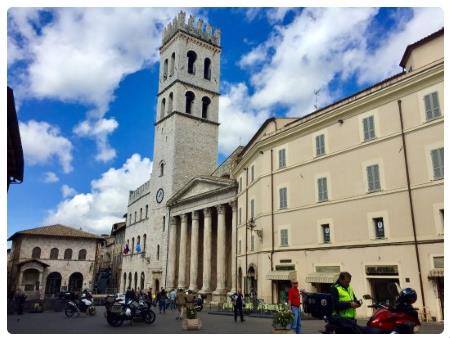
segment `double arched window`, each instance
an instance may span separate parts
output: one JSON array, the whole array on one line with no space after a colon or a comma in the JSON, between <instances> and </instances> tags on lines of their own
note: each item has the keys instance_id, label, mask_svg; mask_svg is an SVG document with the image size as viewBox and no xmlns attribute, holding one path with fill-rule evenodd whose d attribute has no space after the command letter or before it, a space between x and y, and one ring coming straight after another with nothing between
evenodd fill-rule
<instances>
[{"instance_id":1,"label":"double arched window","mask_svg":"<svg viewBox=\"0 0 450 338\"><path fill-rule=\"evenodd\" d=\"M187 91L185 95L186 97L186 106L185 113L188 114L192 114L192 108L195 97L194 93L191 91Z\"/></svg>"},{"instance_id":2,"label":"double arched window","mask_svg":"<svg viewBox=\"0 0 450 338\"><path fill-rule=\"evenodd\" d=\"M207 119L208 117L208 109L211 102L211 99L210 101L209 97L206 96L202 98L202 118Z\"/></svg>"},{"instance_id":3,"label":"double arched window","mask_svg":"<svg viewBox=\"0 0 450 338\"><path fill-rule=\"evenodd\" d=\"M197 56L195 52L193 51L189 51L187 52L188 64L188 73L191 74L195 74L195 62L197 58Z\"/></svg>"},{"instance_id":4,"label":"double arched window","mask_svg":"<svg viewBox=\"0 0 450 338\"><path fill-rule=\"evenodd\" d=\"M78 254L78 260L86 260L87 252L85 249L81 249Z\"/></svg>"},{"instance_id":5,"label":"double arched window","mask_svg":"<svg viewBox=\"0 0 450 338\"><path fill-rule=\"evenodd\" d=\"M65 260L69 260L72 259L72 249L69 248L65 250L64 254L64 258Z\"/></svg>"},{"instance_id":6,"label":"double arched window","mask_svg":"<svg viewBox=\"0 0 450 338\"><path fill-rule=\"evenodd\" d=\"M204 79L211 80L211 60L209 58L205 58L204 63Z\"/></svg>"},{"instance_id":7,"label":"double arched window","mask_svg":"<svg viewBox=\"0 0 450 338\"><path fill-rule=\"evenodd\" d=\"M32 258L37 259L39 259L41 254L41 250L40 247L34 247L32 251Z\"/></svg>"}]
</instances>

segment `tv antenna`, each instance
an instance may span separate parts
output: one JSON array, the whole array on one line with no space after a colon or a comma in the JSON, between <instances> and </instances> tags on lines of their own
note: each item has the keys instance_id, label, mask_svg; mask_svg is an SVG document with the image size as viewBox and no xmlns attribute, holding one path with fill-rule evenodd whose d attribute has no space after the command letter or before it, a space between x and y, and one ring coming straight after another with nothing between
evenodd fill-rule
<instances>
[{"instance_id":1,"label":"tv antenna","mask_svg":"<svg viewBox=\"0 0 450 338\"><path fill-rule=\"evenodd\" d=\"M313 90L315 97L315 102L314 107L316 111L318 108L318 98L320 90L321 89L316 89L318 90Z\"/></svg>"}]
</instances>

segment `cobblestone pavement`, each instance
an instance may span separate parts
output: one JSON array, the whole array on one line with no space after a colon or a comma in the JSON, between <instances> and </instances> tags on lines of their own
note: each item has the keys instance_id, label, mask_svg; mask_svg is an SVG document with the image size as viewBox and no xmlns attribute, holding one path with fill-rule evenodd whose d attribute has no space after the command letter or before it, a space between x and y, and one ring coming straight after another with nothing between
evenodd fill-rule
<instances>
[{"instance_id":1,"label":"cobblestone pavement","mask_svg":"<svg viewBox=\"0 0 450 338\"><path fill-rule=\"evenodd\" d=\"M115 333L121 334L126 333L244 333L271 333L271 318L265 318L245 317L245 322L239 322L235 323L233 316L219 315L212 315L205 312L198 313L204 327L199 331L183 331L181 321L176 320L176 311L167 310L166 314L157 314L156 322L150 325L141 322L134 322L131 326L129 322L125 322L123 326L118 328L114 328L108 325L104 316L104 307L97 307L97 313L94 317L89 317L83 314L77 318L67 319L62 312L28 313L21 316L15 315L8 315L7 324L8 332L13 333ZM323 328L323 322L319 320L302 320L302 332L316 334ZM424 323L421 328L420 333L441 333L443 329L443 323Z\"/></svg>"}]
</instances>

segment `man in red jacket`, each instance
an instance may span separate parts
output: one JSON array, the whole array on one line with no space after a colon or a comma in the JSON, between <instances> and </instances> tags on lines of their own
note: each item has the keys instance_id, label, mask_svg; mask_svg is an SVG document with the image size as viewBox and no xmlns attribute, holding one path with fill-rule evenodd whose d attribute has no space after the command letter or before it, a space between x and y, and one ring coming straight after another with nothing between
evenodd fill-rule
<instances>
[{"instance_id":1,"label":"man in red jacket","mask_svg":"<svg viewBox=\"0 0 450 338\"><path fill-rule=\"evenodd\" d=\"M290 307L290 309L294 316L293 323L292 321L291 328L293 330L295 330L296 334L300 334L301 325L301 321L300 304L301 306L300 297L300 291L298 288L298 282L296 279L291 281L291 285L292 285L288 292L288 303Z\"/></svg>"}]
</instances>

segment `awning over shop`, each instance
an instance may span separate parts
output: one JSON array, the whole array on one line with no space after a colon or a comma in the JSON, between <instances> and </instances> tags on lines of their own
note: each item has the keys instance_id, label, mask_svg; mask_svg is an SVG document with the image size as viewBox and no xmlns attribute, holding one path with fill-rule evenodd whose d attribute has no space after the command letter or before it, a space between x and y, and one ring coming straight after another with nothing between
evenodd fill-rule
<instances>
[{"instance_id":1,"label":"awning over shop","mask_svg":"<svg viewBox=\"0 0 450 338\"><path fill-rule=\"evenodd\" d=\"M444 277L444 269L442 268L435 268L431 270L430 271L428 278L433 278Z\"/></svg>"},{"instance_id":2,"label":"awning over shop","mask_svg":"<svg viewBox=\"0 0 450 338\"><path fill-rule=\"evenodd\" d=\"M266 275L266 279L271 280L291 280L296 279L297 275L297 273L298 272L290 270L292 271L271 271Z\"/></svg>"},{"instance_id":3,"label":"awning over shop","mask_svg":"<svg viewBox=\"0 0 450 338\"><path fill-rule=\"evenodd\" d=\"M313 272L315 273L311 273L306 276L306 282L311 283L328 283L330 284L335 283L339 275L339 273L333 273Z\"/></svg>"}]
</instances>

